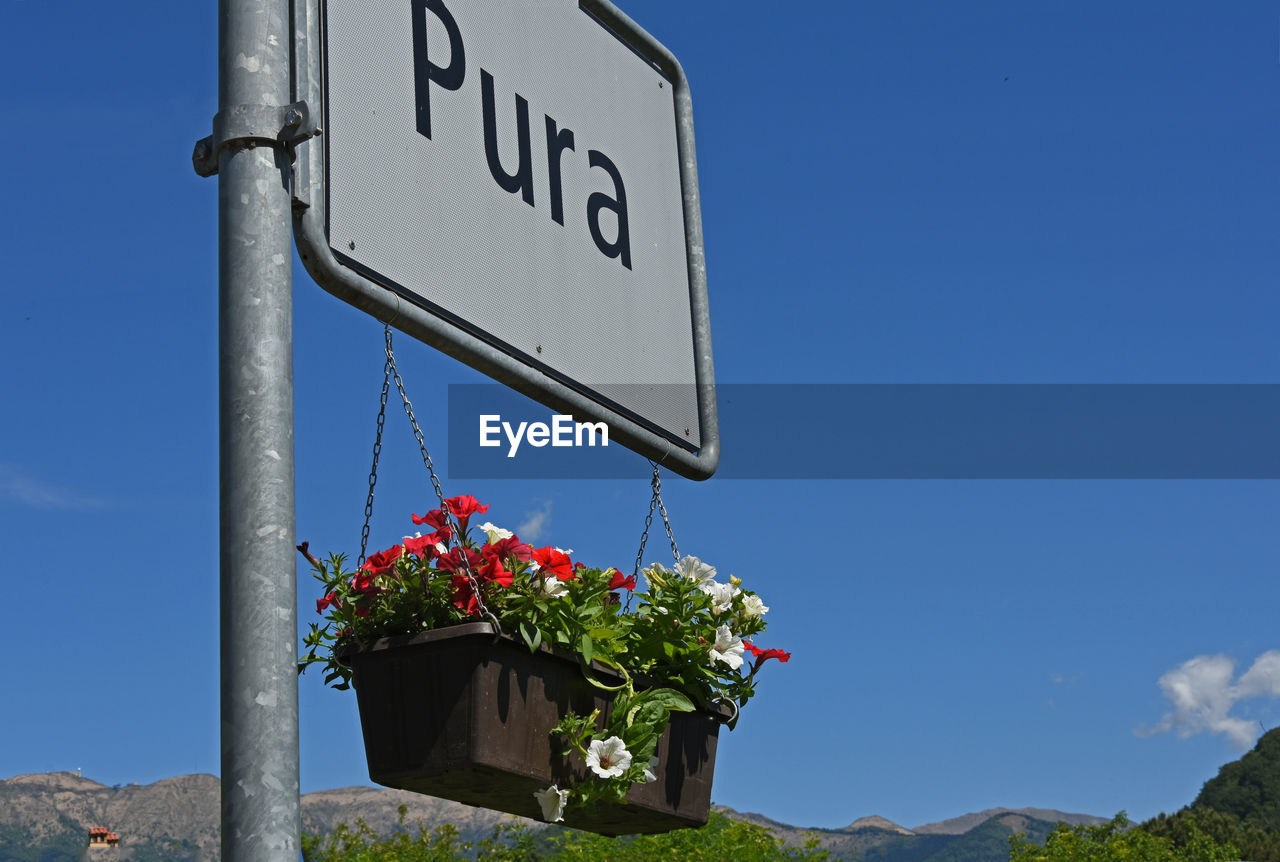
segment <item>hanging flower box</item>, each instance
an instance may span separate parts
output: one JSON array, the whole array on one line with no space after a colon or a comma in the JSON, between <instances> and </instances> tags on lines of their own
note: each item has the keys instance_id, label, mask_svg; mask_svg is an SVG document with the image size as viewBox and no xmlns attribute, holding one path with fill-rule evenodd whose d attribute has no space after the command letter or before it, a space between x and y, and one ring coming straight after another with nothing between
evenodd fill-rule
<instances>
[{"instance_id":1,"label":"hanging flower box","mask_svg":"<svg viewBox=\"0 0 1280 862\"><path fill-rule=\"evenodd\" d=\"M593 568L572 561L568 550L528 546L512 533L485 522L470 536L470 518L490 508L465 495L411 520L433 532L412 536L361 561L354 571L345 571L342 554L321 562L300 545L324 591L316 606L326 622L311 627L298 668L322 664L328 685L356 688L370 777L381 784L611 835L660 832L707 822L719 725L735 725L739 708L754 695L757 672L767 658L790 659L782 650L761 650L743 639L764 631L767 606L735 576L719 583L714 568L686 555L670 570L656 563L643 570L648 589L636 592L638 572L626 578L615 568Z\"/></svg>"},{"instance_id":2,"label":"hanging flower box","mask_svg":"<svg viewBox=\"0 0 1280 862\"><path fill-rule=\"evenodd\" d=\"M353 670L370 777L375 783L531 818L541 817L535 794L552 784L565 788L588 777L584 766L563 755L551 731L569 710L585 716L598 709L608 720L614 696L587 681L580 657L540 648L536 653L511 637L495 637L490 623L466 623L415 635L387 638L343 656ZM564 814L563 824L607 835L663 832L707 823L718 732L729 712L674 713L657 746L656 781L631 786L624 803L599 802L591 809L570 806ZM599 665L591 672L612 684L622 681Z\"/></svg>"}]
</instances>

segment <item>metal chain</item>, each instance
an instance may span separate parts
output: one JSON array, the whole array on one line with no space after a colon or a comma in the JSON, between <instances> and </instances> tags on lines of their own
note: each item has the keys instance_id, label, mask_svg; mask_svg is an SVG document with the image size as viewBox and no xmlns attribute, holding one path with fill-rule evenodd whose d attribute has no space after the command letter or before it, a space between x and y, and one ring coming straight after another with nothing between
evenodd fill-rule
<instances>
[{"instance_id":1,"label":"metal chain","mask_svg":"<svg viewBox=\"0 0 1280 862\"><path fill-rule=\"evenodd\" d=\"M651 498L648 512L646 516L639 549L637 553L633 575L638 577L642 562L649 531L656 506L656 499Z\"/></svg>"},{"instance_id":2,"label":"metal chain","mask_svg":"<svg viewBox=\"0 0 1280 862\"><path fill-rule=\"evenodd\" d=\"M426 446L424 436L416 419L411 402L407 396L403 381L398 372L394 356L391 327L387 324L384 338L387 369L393 377L405 411L420 449L424 464L428 471L432 485L443 512L448 516L449 513L438 476L435 472L433 462Z\"/></svg>"},{"instance_id":3,"label":"metal chain","mask_svg":"<svg viewBox=\"0 0 1280 862\"><path fill-rule=\"evenodd\" d=\"M667 536L670 542L674 561L678 564L680 558L670 521L661 497L661 483L659 469L657 465L650 461L653 471L651 482L653 493L650 501L649 510L646 516L639 549L636 558L633 576L638 577L655 509L660 512ZM626 610L629 610L631 596L629 592L627 599Z\"/></svg>"},{"instance_id":4,"label":"metal chain","mask_svg":"<svg viewBox=\"0 0 1280 862\"><path fill-rule=\"evenodd\" d=\"M673 555L673 559L677 564L681 558L673 533L671 524L661 497L661 482L658 468L655 464L652 482L654 492L653 499L656 503L660 512Z\"/></svg>"},{"instance_id":5,"label":"metal chain","mask_svg":"<svg viewBox=\"0 0 1280 862\"><path fill-rule=\"evenodd\" d=\"M392 364L388 360L384 365L384 379L381 390L380 405L377 420L377 429L373 451L373 457L369 480L369 489L364 512L364 520L361 537L360 552L357 564L357 569L365 562L368 544L378 466L382 445L382 438L385 422L385 414L388 398Z\"/></svg>"},{"instance_id":6,"label":"metal chain","mask_svg":"<svg viewBox=\"0 0 1280 862\"><path fill-rule=\"evenodd\" d=\"M412 404L407 396L403 381L396 366L392 341L392 330L389 324L385 327L385 351L389 373L393 377L405 411L418 444L423 461L428 473L446 523L452 526L461 541L461 523L451 511L444 498L442 487L426 445L424 436L414 413ZM480 614L489 619L497 634L503 632L498 619L485 605L479 584L472 570L466 550L459 541L458 547L463 570L475 597ZM384 399L387 385L384 381Z\"/></svg>"}]
</instances>

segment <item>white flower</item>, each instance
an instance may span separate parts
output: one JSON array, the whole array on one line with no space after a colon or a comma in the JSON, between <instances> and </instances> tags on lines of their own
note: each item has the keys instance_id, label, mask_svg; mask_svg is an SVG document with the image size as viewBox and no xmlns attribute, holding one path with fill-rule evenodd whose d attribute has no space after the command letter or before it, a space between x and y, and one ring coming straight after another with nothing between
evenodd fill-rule
<instances>
[{"instance_id":1,"label":"white flower","mask_svg":"<svg viewBox=\"0 0 1280 862\"><path fill-rule=\"evenodd\" d=\"M562 597L568 593L568 585L553 575L547 575L541 577L540 590L540 594L545 597L550 598L557 598Z\"/></svg>"},{"instance_id":2,"label":"white flower","mask_svg":"<svg viewBox=\"0 0 1280 862\"><path fill-rule=\"evenodd\" d=\"M648 765L644 769L644 781L646 784L656 782L658 778L656 771L659 763L659 759L656 755L650 758Z\"/></svg>"},{"instance_id":3,"label":"white flower","mask_svg":"<svg viewBox=\"0 0 1280 862\"><path fill-rule=\"evenodd\" d=\"M732 634L727 625L720 625L717 629L715 642L709 651L712 661L719 661L736 670L742 665L744 648L742 639Z\"/></svg>"},{"instance_id":4,"label":"white flower","mask_svg":"<svg viewBox=\"0 0 1280 862\"><path fill-rule=\"evenodd\" d=\"M489 522L486 522L478 527L485 533L488 539L488 544L494 544L504 539L513 537L515 535L511 531L498 527Z\"/></svg>"},{"instance_id":5,"label":"white flower","mask_svg":"<svg viewBox=\"0 0 1280 862\"><path fill-rule=\"evenodd\" d=\"M741 592L739 588L730 584L724 584L712 581L700 584L700 589L711 597L713 613L722 613L730 608L734 597Z\"/></svg>"},{"instance_id":6,"label":"white flower","mask_svg":"<svg viewBox=\"0 0 1280 862\"><path fill-rule=\"evenodd\" d=\"M676 563L675 574L697 582L701 585L713 581L717 569L702 562L699 558L692 556L685 556Z\"/></svg>"},{"instance_id":7,"label":"white flower","mask_svg":"<svg viewBox=\"0 0 1280 862\"><path fill-rule=\"evenodd\" d=\"M549 822L563 821L563 815L569 794L569 790L561 790L554 784L544 790L537 791L533 793L541 808L543 819Z\"/></svg>"},{"instance_id":8,"label":"white flower","mask_svg":"<svg viewBox=\"0 0 1280 862\"><path fill-rule=\"evenodd\" d=\"M573 549L562 549L558 547L555 547L554 550L567 556L572 555L573 553Z\"/></svg>"},{"instance_id":9,"label":"white flower","mask_svg":"<svg viewBox=\"0 0 1280 862\"><path fill-rule=\"evenodd\" d=\"M594 773L601 777L608 778L622 775L630 766L632 757L621 738L613 736L605 740L592 740L586 758L587 765Z\"/></svg>"},{"instance_id":10,"label":"white flower","mask_svg":"<svg viewBox=\"0 0 1280 862\"><path fill-rule=\"evenodd\" d=\"M663 587L674 573L668 570L660 563L654 563L642 570L647 582L649 590L653 590L656 587Z\"/></svg>"},{"instance_id":11,"label":"white flower","mask_svg":"<svg viewBox=\"0 0 1280 862\"><path fill-rule=\"evenodd\" d=\"M769 607L763 604L758 595L748 595L743 601L742 616L746 618L761 616L768 612Z\"/></svg>"}]
</instances>

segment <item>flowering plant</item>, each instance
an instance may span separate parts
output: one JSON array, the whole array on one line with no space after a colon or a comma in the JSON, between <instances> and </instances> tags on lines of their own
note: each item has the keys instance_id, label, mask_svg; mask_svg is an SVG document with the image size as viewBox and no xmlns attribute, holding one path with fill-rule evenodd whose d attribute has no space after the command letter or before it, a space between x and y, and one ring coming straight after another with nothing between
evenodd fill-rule
<instances>
[{"instance_id":1,"label":"flowering plant","mask_svg":"<svg viewBox=\"0 0 1280 862\"><path fill-rule=\"evenodd\" d=\"M552 786L535 794L546 820L559 821L570 798L589 804L601 799L622 801L632 783L656 781L656 747L672 711L688 712L717 700L732 704L734 713L754 695L757 672L768 658L789 661L789 652L759 648L746 640L764 631L767 606L735 576L719 583L714 568L688 555L669 569L657 563L644 570L647 590L637 592L637 580L613 568L592 568L571 559L572 551L527 545L511 532L486 522L473 529L470 520L490 508L468 495L445 499L443 508L411 516L414 524L427 529L370 556L352 572L344 570L345 556L338 554L323 562L310 555L305 544L298 548L311 561L324 592L316 607L325 624L311 624L298 672L317 662L325 667L327 685L347 689L352 675L340 655L384 637L417 633L487 617L496 620L503 631L519 635L532 651L543 645L574 651L583 659L584 673L594 685L615 691L614 705L607 723L598 715L565 715L554 730L565 742L564 754L580 756L588 768L587 780L571 787ZM622 684L605 684L590 671L593 661L615 672Z\"/></svg>"}]
</instances>

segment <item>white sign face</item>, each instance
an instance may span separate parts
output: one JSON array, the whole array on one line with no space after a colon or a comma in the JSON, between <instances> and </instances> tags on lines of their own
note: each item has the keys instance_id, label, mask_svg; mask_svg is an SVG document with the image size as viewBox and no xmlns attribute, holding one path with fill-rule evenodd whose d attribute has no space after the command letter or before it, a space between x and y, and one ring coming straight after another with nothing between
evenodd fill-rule
<instances>
[{"instance_id":1,"label":"white sign face","mask_svg":"<svg viewBox=\"0 0 1280 862\"><path fill-rule=\"evenodd\" d=\"M574 0L326 0L325 18L327 237L338 261L533 367L695 451L701 444L697 384L695 369L694 330L673 83Z\"/></svg>"}]
</instances>

